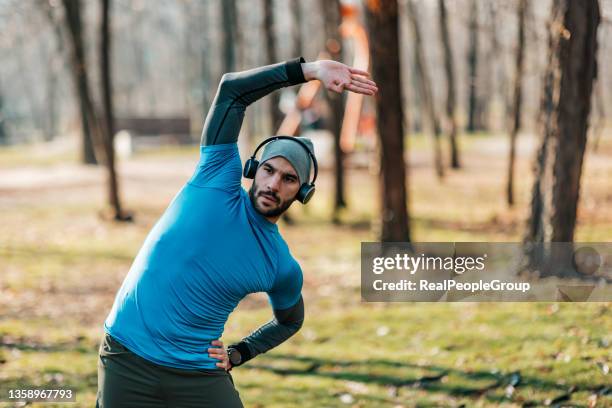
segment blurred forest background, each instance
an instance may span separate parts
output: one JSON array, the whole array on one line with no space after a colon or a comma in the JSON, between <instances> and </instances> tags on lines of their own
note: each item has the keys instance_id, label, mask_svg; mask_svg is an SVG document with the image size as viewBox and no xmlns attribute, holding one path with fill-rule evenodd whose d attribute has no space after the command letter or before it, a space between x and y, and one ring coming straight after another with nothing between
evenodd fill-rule
<instances>
[{"instance_id":1,"label":"blurred forest background","mask_svg":"<svg viewBox=\"0 0 612 408\"><path fill-rule=\"evenodd\" d=\"M288 343L232 373L246 406L530 406L568 403L592 407L612 405L609 370L612 323L608 304L369 304L360 302L360 241L421 241L608 242L612 233L612 0L352 0L0 0L0 350L0 394L11 388L52 384L77 388L78 406L92 406L95 400L97 347L103 322L117 290L145 236L197 164L200 130L222 74L302 56L308 61L329 57L370 71L380 90L374 98L329 95L312 83L273 94L248 108L239 145L244 160L259 140L274 134L301 134L313 137L321 168L315 199L306 207L293 206L280 228L305 273L304 294L307 312L305 328ZM226 326L226 343L246 335L271 316L266 297L258 293L244 300Z\"/></svg>"}]
</instances>

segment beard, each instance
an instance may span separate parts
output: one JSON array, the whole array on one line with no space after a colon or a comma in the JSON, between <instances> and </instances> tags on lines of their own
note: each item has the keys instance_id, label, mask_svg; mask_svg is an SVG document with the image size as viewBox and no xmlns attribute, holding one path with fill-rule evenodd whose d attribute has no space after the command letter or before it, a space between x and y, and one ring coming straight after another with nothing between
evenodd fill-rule
<instances>
[{"instance_id":1,"label":"beard","mask_svg":"<svg viewBox=\"0 0 612 408\"><path fill-rule=\"evenodd\" d=\"M266 217L272 217L279 216L285 212L288 209L295 199L288 200L283 202L278 196L278 195L272 192L266 192L260 191L256 183L254 181L249 191L249 197L252 204L256 211L262 215ZM257 203L257 198L264 195L272 199L277 203L276 207L264 208Z\"/></svg>"}]
</instances>

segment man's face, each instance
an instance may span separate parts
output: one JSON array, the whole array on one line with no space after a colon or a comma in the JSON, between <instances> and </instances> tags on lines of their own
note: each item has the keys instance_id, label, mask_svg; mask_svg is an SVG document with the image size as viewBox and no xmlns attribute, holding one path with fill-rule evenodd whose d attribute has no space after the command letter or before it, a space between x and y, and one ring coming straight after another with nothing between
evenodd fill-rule
<instances>
[{"instance_id":1,"label":"man's face","mask_svg":"<svg viewBox=\"0 0 612 408\"><path fill-rule=\"evenodd\" d=\"M296 172L292 165L284 158L279 156L268 160L259 166L256 173L254 181L249 192L250 199L255 209L260 213L274 223L281 214L287 210L294 200L300 186L300 183Z\"/></svg>"}]
</instances>

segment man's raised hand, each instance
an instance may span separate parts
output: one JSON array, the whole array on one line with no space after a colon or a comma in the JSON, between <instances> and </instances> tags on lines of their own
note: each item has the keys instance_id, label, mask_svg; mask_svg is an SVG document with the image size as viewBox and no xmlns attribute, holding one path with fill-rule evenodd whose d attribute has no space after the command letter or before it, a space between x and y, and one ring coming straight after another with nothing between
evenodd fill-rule
<instances>
[{"instance_id":1,"label":"man's raised hand","mask_svg":"<svg viewBox=\"0 0 612 408\"><path fill-rule=\"evenodd\" d=\"M346 90L366 95L374 95L378 90L375 82L369 79L369 73L359 69L353 68L339 62L328 60L321 60L302 64L303 73L306 80L316 79L321 81L326 89L339 93Z\"/></svg>"}]
</instances>

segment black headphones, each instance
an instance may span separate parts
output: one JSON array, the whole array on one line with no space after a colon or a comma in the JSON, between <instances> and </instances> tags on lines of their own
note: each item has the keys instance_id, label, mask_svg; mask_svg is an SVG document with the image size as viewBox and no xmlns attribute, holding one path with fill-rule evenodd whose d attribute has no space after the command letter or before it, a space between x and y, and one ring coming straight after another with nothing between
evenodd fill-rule
<instances>
[{"instance_id":1,"label":"black headphones","mask_svg":"<svg viewBox=\"0 0 612 408\"><path fill-rule=\"evenodd\" d=\"M298 143L303 147L310 157L314 165L314 174L312 182L308 183L307 180L303 182L295 198L303 204L306 204L312 197L315 191L315 184L318 172L318 166L316 158L305 143L295 137L287 136L273 136L263 141L258 145L253 154L245 163L243 173L244 178L254 179L257 169L259 165L259 161L255 158L258 151L265 145L273 141L282 139L291 140Z\"/></svg>"}]
</instances>

